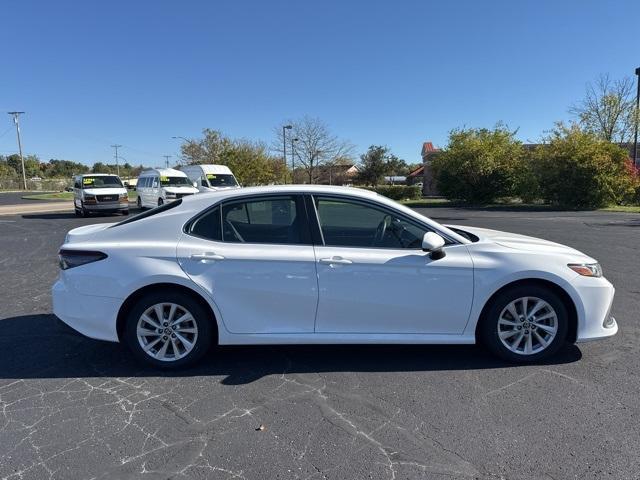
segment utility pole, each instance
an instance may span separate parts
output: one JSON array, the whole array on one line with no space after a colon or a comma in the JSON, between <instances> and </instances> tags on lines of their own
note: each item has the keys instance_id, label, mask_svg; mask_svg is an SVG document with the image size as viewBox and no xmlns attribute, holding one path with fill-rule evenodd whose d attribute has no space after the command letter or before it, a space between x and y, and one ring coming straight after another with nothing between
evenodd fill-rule
<instances>
[{"instance_id":1,"label":"utility pole","mask_svg":"<svg viewBox=\"0 0 640 480\"><path fill-rule=\"evenodd\" d=\"M295 183L295 142L299 142L299 138L296 137L291 139L291 146L292 154L291 152L292 160L292 184Z\"/></svg>"},{"instance_id":2,"label":"utility pole","mask_svg":"<svg viewBox=\"0 0 640 480\"><path fill-rule=\"evenodd\" d=\"M163 155L163 158L165 158L165 162L166 168L169 168L169 158L171 158L171 155Z\"/></svg>"},{"instance_id":3,"label":"utility pole","mask_svg":"<svg viewBox=\"0 0 640 480\"><path fill-rule=\"evenodd\" d=\"M286 130L288 129L292 129L292 125L285 125L282 127L283 135L283 164L285 171L285 184L286 182L286 169L287 165L286 154Z\"/></svg>"},{"instance_id":4,"label":"utility pole","mask_svg":"<svg viewBox=\"0 0 640 480\"><path fill-rule=\"evenodd\" d=\"M17 139L18 143L19 153L22 168L23 184L25 190L27 190L25 167L24 159L22 150L21 139L19 124L19 115L26 113L19 111L8 112L8 114L12 115L16 126Z\"/></svg>"},{"instance_id":5,"label":"utility pole","mask_svg":"<svg viewBox=\"0 0 640 480\"><path fill-rule=\"evenodd\" d=\"M118 148L122 147L122 145L116 144L115 145L111 145L111 147L115 149L115 158L116 162L117 174L119 177L119 165Z\"/></svg>"},{"instance_id":6,"label":"utility pole","mask_svg":"<svg viewBox=\"0 0 640 480\"><path fill-rule=\"evenodd\" d=\"M634 167L638 167L638 151L637 153L638 145L638 123L640 123L640 67L635 69L635 73L638 78L636 103L635 118L634 151L633 149L634 154L633 163Z\"/></svg>"}]
</instances>

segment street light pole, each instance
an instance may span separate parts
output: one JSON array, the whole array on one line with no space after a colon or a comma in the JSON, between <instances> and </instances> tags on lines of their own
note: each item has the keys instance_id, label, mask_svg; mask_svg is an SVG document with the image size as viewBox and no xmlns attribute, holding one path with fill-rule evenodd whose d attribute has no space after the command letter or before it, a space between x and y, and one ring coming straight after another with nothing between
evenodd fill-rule
<instances>
[{"instance_id":1,"label":"street light pole","mask_svg":"<svg viewBox=\"0 0 640 480\"><path fill-rule=\"evenodd\" d=\"M110 146L115 149L115 158L116 162L117 174L119 177L119 165L118 148L122 147L122 145L116 144Z\"/></svg>"},{"instance_id":2,"label":"street light pole","mask_svg":"<svg viewBox=\"0 0 640 480\"><path fill-rule=\"evenodd\" d=\"M166 168L169 168L169 158L171 158L171 155L163 155L164 159L165 157L165 162Z\"/></svg>"},{"instance_id":3,"label":"street light pole","mask_svg":"<svg viewBox=\"0 0 640 480\"><path fill-rule=\"evenodd\" d=\"M283 165L285 169L285 175L286 173L287 162L286 157L286 130L288 129L292 129L292 125L285 125L282 127L283 135ZM285 177L285 183L286 181L286 175Z\"/></svg>"},{"instance_id":4,"label":"street light pole","mask_svg":"<svg viewBox=\"0 0 640 480\"><path fill-rule=\"evenodd\" d=\"M633 163L634 167L638 167L638 156L637 152L638 144L638 123L640 123L640 67L635 69L635 74L638 76L637 87L636 106L634 124L635 124L634 143L634 154Z\"/></svg>"},{"instance_id":5,"label":"street light pole","mask_svg":"<svg viewBox=\"0 0 640 480\"><path fill-rule=\"evenodd\" d=\"M291 139L291 146L292 154L291 152L292 160L292 184L295 183L295 142L299 142L299 138L296 137Z\"/></svg>"},{"instance_id":6,"label":"street light pole","mask_svg":"<svg viewBox=\"0 0 640 480\"><path fill-rule=\"evenodd\" d=\"M19 111L8 112L8 114L12 115L16 126L17 139L22 169L23 183L24 189L27 190L26 178L25 167L24 159L22 150L21 139L19 124L19 115L26 113Z\"/></svg>"}]
</instances>

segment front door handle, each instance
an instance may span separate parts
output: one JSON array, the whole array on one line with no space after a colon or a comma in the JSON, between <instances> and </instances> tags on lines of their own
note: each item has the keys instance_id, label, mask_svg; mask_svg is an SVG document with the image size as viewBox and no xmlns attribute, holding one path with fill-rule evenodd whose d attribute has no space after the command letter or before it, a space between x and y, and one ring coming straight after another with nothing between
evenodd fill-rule
<instances>
[{"instance_id":1,"label":"front door handle","mask_svg":"<svg viewBox=\"0 0 640 480\"><path fill-rule=\"evenodd\" d=\"M224 256L217 254L213 252L203 252L205 253L196 254L192 254L190 257L192 260L204 262L211 261L218 261L223 260L226 258Z\"/></svg>"},{"instance_id":2,"label":"front door handle","mask_svg":"<svg viewBox=\"0 0 640 480\"><path fill-rule=\"evenodd\" d=\"M346 265L354 263L351 260L336 256L329 258L323 258L319 259L319 262L323 264L336 265Z\"/></svg>"}]
</instances>

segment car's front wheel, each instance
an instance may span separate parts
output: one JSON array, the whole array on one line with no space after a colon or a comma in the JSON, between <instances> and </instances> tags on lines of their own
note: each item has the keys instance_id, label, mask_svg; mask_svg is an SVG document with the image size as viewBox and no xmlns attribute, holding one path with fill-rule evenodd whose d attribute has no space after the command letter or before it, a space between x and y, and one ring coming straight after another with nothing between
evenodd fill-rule
<instances>
[{"instance_id":1,"label":"car's front wheel","mask_svg":"<svg viewBox=\"0 0 640 480\"><path fill-rule=\"evenodd\" d=\"M479 335L482 343L498 356L508 361L525 363L537 361L553 355L565 342L568 330L568 311L562 299L551 289L537 285L521 285L498 294L491 303L479 327Z\"/></svg>"},{"instance_id":2,"label":"car's front wheel","mask_svg":"<svg viewBox=\"0 0 640 480\"><path fill-rule=\"evenodd\" d=\"M162 291L149 294L140 299L129 312L125 332L126 342L134 354L140 359L158 368L179 368L195 362L210 348L213 338L212 320L204 307L190 296L177 292Z\"/></svg>"}]
</instances>

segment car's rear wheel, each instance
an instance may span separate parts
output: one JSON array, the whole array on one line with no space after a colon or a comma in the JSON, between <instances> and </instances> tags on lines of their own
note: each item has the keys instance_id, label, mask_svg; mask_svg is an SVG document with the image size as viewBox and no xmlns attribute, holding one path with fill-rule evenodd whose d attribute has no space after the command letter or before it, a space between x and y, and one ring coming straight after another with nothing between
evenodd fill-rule
<instances>
[{"instance_id":1,"label":"car's rear wheel","mask_svg":"<svg viewBox=\"0 0 640 480\"><path fill-rule=\"evenodd\" d=\"M163 199L161 198L159 198L157 204L158 206L162 206L164 203Z\"/></svg>"},{"instance_id":2,"label":"car's rear wheel","mask_svg":"<svg viewBox=\"0 0 640 480\"><path fill-rule=\"evenodd\" d=\"M513 362L534 362L548 357L556 353L566 340L568 329L568 313L564 302L553 290L537 285L522 285L500 293L489 306L480 326L479 332L482 342L494 353L504 359Z\"/></svg>"},{"instance_id":3,"label":"car's rear wheel","mask_svg":"<svg viewBox=\"0 0 640 480\"><path fill-rule=\"evenodd\" d=\"M138 301L128 314L125 332L125 339L132 352L140 359L156 367L169 369L182 367L194 363L210 348L213 338L212 320L205 308L191 297L178 292L160 291L145 296Z\"/></svg>"}]
</instances>

